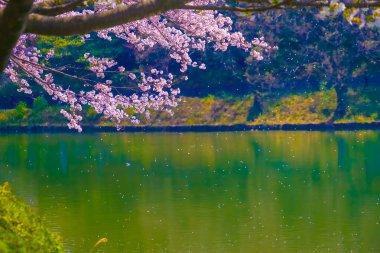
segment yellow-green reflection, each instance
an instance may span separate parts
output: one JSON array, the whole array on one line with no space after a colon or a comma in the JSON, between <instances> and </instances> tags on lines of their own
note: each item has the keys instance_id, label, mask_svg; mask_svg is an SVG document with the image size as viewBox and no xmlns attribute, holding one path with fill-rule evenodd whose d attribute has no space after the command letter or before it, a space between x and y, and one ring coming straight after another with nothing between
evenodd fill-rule
<instances>
[{"instance_id":1,"label":"yellow-green reflection","mask_svg":"<svg viewBox=\"0 0 380 253\"><path fill-rule=\"evenodd\" d=\"M96 241L103 237L108 238L108 243L100 245L97 252L304 252L380 252L380 131L362 132L253 132L221 133L91 134L74 135L64 134L0 135L0 182L9 180L16 193L34 206L46 218L48 225L63 236L68 252L89 252Z\"/></svg>"}]
</instances>

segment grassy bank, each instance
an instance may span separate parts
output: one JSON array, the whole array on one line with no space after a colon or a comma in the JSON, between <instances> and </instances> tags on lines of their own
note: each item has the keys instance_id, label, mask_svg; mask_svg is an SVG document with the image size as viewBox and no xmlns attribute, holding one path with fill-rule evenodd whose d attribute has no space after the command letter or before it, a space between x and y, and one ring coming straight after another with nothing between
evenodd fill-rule
<instances>
[{"instance_id":1,"label":"grassy bank","mask_svg":"<svg viewBox=\"0 0 380 253\"><path fill-rule=\"evenodd\" d=\"M44 227L40 219L39 219L31 208L20 201L13 195L8 184L6 183L0 186L0 252L5 253L11 253L18 252L22 253L49 252L53 253L56 252L63 252L62 244L59 237Z\"/></svg>"},{"instance_id":2,"label":"grassy bank","mask_svg":"<svg viewBox=\"0 0 380 253\"><path fill-rule=\"evenodd\" d=\"M142 119L141 125L146 126L181 126L204 125L227 125L246 124L250 125L303 124L317 124L327 122L332 115L336 106L336 93L332 90L326 90L311 93L272 95L268 95L264 96L264 113L256 118L254 121L247 122L248 111L252 105L254 96L247 96L239 98L219 98L212 96L201 98L197 98L183 97L178 107L174 109L174 117L165 112L153 112L150 121ZM26 105L20 105L12 110L6 110L0 111L0 126L64 126L66 122L59 112L60 107L49 107L38 102L34 109L27 108ZM376 90L361 91L359 97L359 92L350 90L348 96L348 103L350 106L347 115L343 118L337 121L337 123L357 123L378 121L380 118L380 104L378 100L380 97L380 93ZM94 110L88 108L84 110L84 118L83 125L111 126L113 123L106 120L94 112ZM129 122L123 122L123 125L128 126Z\"/></svg>"}]
</instances>

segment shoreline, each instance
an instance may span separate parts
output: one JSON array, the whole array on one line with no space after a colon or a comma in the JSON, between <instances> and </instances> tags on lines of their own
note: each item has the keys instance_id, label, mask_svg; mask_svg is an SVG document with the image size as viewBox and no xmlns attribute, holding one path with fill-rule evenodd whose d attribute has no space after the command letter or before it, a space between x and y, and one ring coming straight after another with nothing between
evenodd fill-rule
<instances>
[{"instance_id":1,"label":"shoreline","mask_svg":"<svg viewBox=\"0 0 380 253\"><path fill-rule=\"evenodd\" d=\"M244 124L228 125L201 125L179 126L128 126L122 127L119 131L113 126L83 126L83 133L104 132L184 132L223 132L246 131L345 131L368 130L380 130L380 121L375 122L361 123L340 123L328 124L324 123L318 124L283 124L261 125L248 125ZM66 126L0 126L0 134L5 133L77 133L77 130L71 130Z\"/></svg>"}]
</instances>

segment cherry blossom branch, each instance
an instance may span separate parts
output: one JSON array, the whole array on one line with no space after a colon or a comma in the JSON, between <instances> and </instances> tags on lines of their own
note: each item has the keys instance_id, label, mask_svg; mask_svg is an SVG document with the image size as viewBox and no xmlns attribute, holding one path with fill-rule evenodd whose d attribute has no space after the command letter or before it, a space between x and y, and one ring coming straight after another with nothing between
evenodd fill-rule
<instances>
[{"instance_id":1,"label":"cherry blossom branch","mask_svg":"<svg viewBox=\"0 0 380 253\"><path fill-rule=\"evenodd\" d=\"M56 68L51 68L31 61L24 59L21 58L13 54L13 55L10 56L10 59L15 61L16 62L20 61L30 65L34 66L43 70L45 70L64 76L72 79L81 81L85 83L85 85L92 86L94 86L97 82L98 81L94 80L74 75L71 75L62 71L61 71ZM121 89L133 91L139 91L137 88L133 87L129 87L125 86L121 87L116 86L108 85L111 89L112 88L116 90ZM117 73L119 71L108 71L108 72L113 73ZM34 74L32 78L37 78ZM26 71L23 67L24 72ZM107 71L105 71L103 72L107 72ZM42 80L41 78L40 81Z\"/></svg>"},{"instance_id":2,"label":"cherry blossom branch","mask_svg":"<svg viewBox=\"0 0 380 253\"><path fill-rule=\"evenodd\" d=\"M40 83L44 83L52 90L56 91L56 92L60 91L59 89L51 85L40 77L34 74L33 72L26 69L24 65L17 60L16 60L13 58L10 59L28 76L34 79Z\"/></svg>"},{"instance_id":3,"label":"cherry blossom branch","mask_svg":"<svg viewBox=\"0 0 380 253\"><path fill-rule=\"evenodd\" d=\"M205 10L218 10L241 11L263 11L278 8L282 8L286 6L293 7L312 7L317 8L329 6L329 2L289 1L285 1L275 5L266 6L258 8L256 7L241 7L223 6L201 5L184 5L191 0L144 0L139 3L128 5L123 5L114 9L110 10L92 13L85 15L50 17L34 14L30 15L27 22L26 32L35 34L46 35L63 36L83 34L90 32L124 24L145 18L171 10L180 9ZM365 2L349 3L345 4L347 8L361 8L380 7L380 1L375 1L371 2Z\"/></svg>"},{"instance_id":4,"label":"cherry blossom branch","mask_svg":"<svg viewBox=\"0 0 380 253\"><path fill-rule=\"evenodd\" d=\"M51 3L47 3L43 2L42 4L34 6L32 10L32 13L47 16L55 16L69 12L81 7L85 7L85 1L83 0L75 0L62 4L55 4L55 0Z\"/></svg>"},{"instance_id":5,"label":"cherry blossom branch","mask_svg":"<svg viewBox=\"0 0 380 253\"><path fill-rule=\"evenodd\" d=\"M191 1L187 0L142 0L141 2L129 5L123 5L114 9L82 15L51 17L49 17L36 14L31 14L28 19L25 32L34 34L45 35L64 36L84 34L91 32L108 28L143 19L170 10L181 8L186 3Z\"/></svg>"},{"instance_id":6,"label":"cherry blossom branch","mask_svg":"<svg viewBox=\"0 0 380 253\"><path fill-rule=\"evenodd\" d=\"M85 82L95 82L97 81L93 80L76 76L68 74L64 72L58 70L54 68L52 68L36 63L30 61L25 59L23 59L13 54L13 55L10 56L11 59L16 59L23 62L37 67L41 69L50 71L67 77Z\"/></svg>"},{"instance_id":7,"label":"cherry blossom branch","mask_svg":"<svg viewBox=\"0 0 380 253\"><path fill-rule=\"evenodd\" d=\"M292 0L285 0L277 4L267 6L260 4L261 7L255 6L251 6L245 7L222 5L223 6L211 5L185 5L180 9L193 10L203 10L226 11L249 12L258 12L271 10L278 9L282 9L286 7L294 7L303 8L308 7L317 8L326 7L330 6L330 3L326 1L321 2L315 1L317 2L300 2ZM380 1L376 1L372 2L367 2L347 3L345 4L346 8L369 8L380 7Z\"/></svg>"},{"instance_id":8,"label":"cherry blossom branch","mask_svg":"<svg viewBox=\"0 0 380 253\"><path fill-rule=\"evenodd\" d=\"M127 120L137 124L139 120L134 116L129 114L131 107L135 113L144 114L148 119L150 116L150 109L171 111L169 108L177 105L176 100L176 95L180 92L176 89L172 89L173 81L173 77L170 73L167 79L162 77L164 71L159 71L155 69L150 70L152 75L140 74L141 78L137 81L135 74L130 73L129 77L138 82L138 90L131 95L126 94L119 91L119 87L111 85L113 81L109 80L101 80L105 78L104 74L108 68L114 68L118 63L108 58L97 58L86 53L84 57L90 64L89 70L95 74L100 79L92 84L87 83L86 81L94 81L82 77L74 76L38 63L38 57L43 57L37 49L26 48L19 45L19 50L14 51L16 55L11 56L11 61L6 71L10 76L11 81L19 86L19 91L29 94L32 92L29 88L29 84L20 74L20 72L24 73L44 89L53 99L69 105L69 110L62 109L61 113L69 122L67 127L82 131L80 124L82 117L80 113L82 109L82 105L88 105L96 110L97 113L101 113L107 118L115 122L116 126L123 120ZM88 91L81 90L76 92L60 85L55 84L52 72L70 78L78 79L85 82L84 87L91 86ZM125 69L119 65L119 73L123 73ZM34 51L28 55L24 55L25 51L29 52ZM52 73L44 74L44 70Z\"/></svg>"}]
</instances>

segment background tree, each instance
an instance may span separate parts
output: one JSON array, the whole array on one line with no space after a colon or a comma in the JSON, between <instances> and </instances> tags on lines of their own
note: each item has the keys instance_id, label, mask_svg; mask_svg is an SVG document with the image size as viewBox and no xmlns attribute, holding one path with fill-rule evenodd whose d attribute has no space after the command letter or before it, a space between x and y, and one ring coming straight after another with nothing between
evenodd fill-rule
<instances>
[{"instance_id":1,"label":"background tree","mask_svg":"<svg viewBox=\"0 0 380 253\"><path fill-rule=\"evenodd\" d=\"M303 10L295 12L272 12L256 15L254 20L246 21L246 29L255 29L255 32L260 34L260 29L268 42L278 45L281 49L273 53L273 56L258 63L248 60L246 75L255 95L255 100L249 117L254 118L263 112L263 99L261 93L273 90L284 90L288 91L297 90L319 90L323 88L334 88L337 96L337 106L330 120L332 122L345 116L348 110L347 91L349 87L355 88L360 84L368 84L368 79L377 75L380 68L380 60L379 29L367 27L351 27L339 17L332 19L321 20L311 13ZM327 87L321 87L320 83L327 83ZM257 24L260 24L260 28L256 28Z\"/></svg>"}]
</instances>

